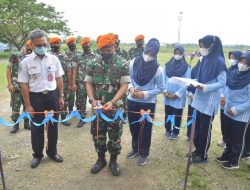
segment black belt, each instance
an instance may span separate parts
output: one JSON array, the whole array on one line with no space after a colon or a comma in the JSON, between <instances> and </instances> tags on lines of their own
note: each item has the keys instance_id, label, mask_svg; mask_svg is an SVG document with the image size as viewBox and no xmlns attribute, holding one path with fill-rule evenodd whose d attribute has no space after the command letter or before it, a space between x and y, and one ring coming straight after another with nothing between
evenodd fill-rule
<instances>
[{"instance_id":1,"label":"black belt","mask_svg":"<svg viewBox=\"0 0 250 190\"><path fill-rule=\"evenodd\" d=\"M48 91L50 90L45 90L41 92L29 92L33 94L38 94L47 95L51 93L56 91L57 90Z\"/></svg>"}]
</instances>

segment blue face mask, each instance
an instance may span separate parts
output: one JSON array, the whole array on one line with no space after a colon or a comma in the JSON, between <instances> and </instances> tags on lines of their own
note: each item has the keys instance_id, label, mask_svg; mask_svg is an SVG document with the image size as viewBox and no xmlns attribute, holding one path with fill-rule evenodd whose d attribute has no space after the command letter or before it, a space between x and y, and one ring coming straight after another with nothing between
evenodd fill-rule
<instances>
[{"instance_id":1,"label":"blue face mask","mask_svg":"<svg viewBox=\"0 0 250 190\"><path fill-rule=\"evenodd\" d=\"M34 49L35 53L37 53L39 55L45 55L46 51L47 53L47 48L45 47L35 47L35 51Z\"/></svg>"}]
</instances>

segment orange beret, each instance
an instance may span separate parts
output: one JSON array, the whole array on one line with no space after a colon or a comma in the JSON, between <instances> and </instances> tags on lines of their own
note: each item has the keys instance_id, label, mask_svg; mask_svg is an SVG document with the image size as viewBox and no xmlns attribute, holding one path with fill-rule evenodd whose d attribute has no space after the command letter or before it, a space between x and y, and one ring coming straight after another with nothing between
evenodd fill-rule
<instances>
[{"instance_id":1,"label":"orange beret","mask_svg":"<svg viewBox=\"0 0 250 190\"><path fill-rule=\"evenodd\" d=\"M58 37L51 37L50 40L50 44L53 43L60 43L61 41L62 40Z\"/></svg>"},{"instance_id":2,"label":"orange beret","mask_svg":"<svg viewBox=\"0 0 250 190\"><path fill-rule=\"evenodd\" d=\"M135 37L135 41L144 40L144 35L138 35Z\"/></svg>"},{"instance_id":3,"label":"orange beret","mask_svg":"<svg viewBox=\"0 0 250 190\"><path fill-rule=\"evenodd\" d=\"M32 47L32 43L30 39L26 41L26 46L30 48Z\"/></svg>"},{"instance_id":4,"label":"orange beret","mask_svg":"<svg viewBox=\"0 0 250 190\"><path fill-rule=\"evenodd\" d=\"M97 44L99 40L100 39L101 35L99 35L96 40Z\"/></svg>"},{"instance_id":5,"label":"orange beret","mask_svg":"<svg viewBox=\"0 0 250 190\"><path fill-rule=\"evenodd\" d=\"M118 34L113 34L113 35L115 39L119 39L119 38Z\"/></svg>"},{"instance_id":6,"label":"orange beret","mask_svg":"<svg viewBox=\"0 0 250 190\"><path fill-rule=\"evenodd\" d=\"M81 40L80 45L82 46L86 44L87 43L91 42L91 39L89 37L85 37Z\"/></svg>"},{"instance_id":7,"label":"orange beret","mask_svg":"<svg viewBox=\"0 0 250 190\"><path fill-rule=\"evenodd\" d=\"M69 37L66 41L66 43L67 45L71 43L75 42L75 38L73 37Z\"/></svg>"},{"instance_id":8,"label":"orange beret","mask_svg":"<svg viewBox=\"0 0 250 190\"><path fill-rule=\"evenodd\" d=\"M114 45L115 41L114 37L112 36L114 35L108 34L104 34L106 35L102 35L98 40L98 49L100 49L109 45Z\"/></svg>"}]
</instances>

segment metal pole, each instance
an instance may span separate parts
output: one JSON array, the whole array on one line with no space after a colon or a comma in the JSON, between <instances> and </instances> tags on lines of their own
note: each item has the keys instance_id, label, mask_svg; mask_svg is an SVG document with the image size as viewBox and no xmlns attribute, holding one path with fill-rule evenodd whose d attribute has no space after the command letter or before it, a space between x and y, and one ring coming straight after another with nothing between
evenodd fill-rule
<instances>
[{"instance_id":1,"label":"metal pole","mask_svg":"<svg viewBox=\"0 0 250 190\"><path fill-rule=\"evenodd\" d=\"M188 189L187 188L187 184L189 172L190 167L191 163L191 155L193 143L195 131L195 122L196 124L195 119L192 123L191 132L191 137L189 145L188 157L186 171L185 179L184 184L184 190Z\"/></svg>"},{"instance_id":2,"label":"metal pole","mask_svg":"<svg viewBox=\"0 0 250 190\"><path fill-rule=\"evenodd\" d=\"M1 152L1 148L0 151L0 168L1 178L2 182L3 190L6 190L5 177L4 176L2 164Z\"/></svg>"}]
</instances>

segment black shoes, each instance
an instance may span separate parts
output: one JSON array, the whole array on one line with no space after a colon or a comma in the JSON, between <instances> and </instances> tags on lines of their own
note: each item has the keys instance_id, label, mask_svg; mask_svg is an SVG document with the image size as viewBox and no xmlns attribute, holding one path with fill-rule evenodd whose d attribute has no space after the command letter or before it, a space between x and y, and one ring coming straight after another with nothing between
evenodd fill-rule
<instances>
[{"instance_id":1,"label":"black shoes","mask_svg":"<svg viewBox=\"0 0 250 190\"><path fill-rule=\"evenodd\" d=\"M51 159L57 162L63 162L63 157L58 154L53 155L55 156L49 156Z\"/></svg>"},{"instance_id":2,"label":"black shoes","mask_svg":"<svg viewBox=\"0 0 250 190\"><path fill-rule=\"evenodd\" d=\"M77 126L79 128L83 127L85 125L85 121L84 123L82 120L80 120Z\"/></svg>"},{"instance_id":3,"label":"black shoes","mask_svg":"<svg viewBox=\"0 0 250 190\"><path fill-rule=\"evenodd\" d=\"M13 126L10 132L10 133L14 134L15 133L19 130L19 123L17 123L17 124Z\"/></svg>"},{"instance_id":4,"label":"black shoes","mask_svg":"<svg viewBox=\"0 0 250 190\"><path fill-rule=\"evenodd\" d=\"M31 162L31 168L36 168L40 163L41 159L39 158L33 158Z\"/></svg>"},{"instance_id":5,"label":"black shoes","mask_svg":"<svg viewBox=\"0 0 250 190\"><path fill-rule=\"evenodd\" d=\"M24 129L31 130L31 126L30 125L29 119L24 119Z\"/></svg>"},{"instance_id":6,"label":"black shoes","mask_svg":"<svg viewBox=\"0 0 250 190\"><path fill-rule=\"evenodd\" d=\"M112 161L112 163L111 161L109 165L112 175L115 176L119 176L121 174L121 170L120 170L119 166L116 161Z\"/></svg>"},{"instance_id":7,"label":"black shoes","mask_svg":"<svg viewBox=\"0 0 250 190\"><path fill-rule=\"evenodd\" d=\"M96 174L102 170L107 164L107 163L106 159L100 158L99 158L96 163L92 166L91 171L92 174Z\"/></svg>"}]
</instances>

